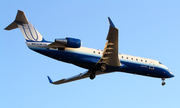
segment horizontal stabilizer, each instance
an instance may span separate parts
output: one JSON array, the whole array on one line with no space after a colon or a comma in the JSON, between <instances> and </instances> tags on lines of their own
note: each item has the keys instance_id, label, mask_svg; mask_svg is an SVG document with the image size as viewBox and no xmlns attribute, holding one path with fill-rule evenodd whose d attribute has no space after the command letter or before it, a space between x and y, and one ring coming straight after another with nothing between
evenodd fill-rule
<instances>
[{"instance_id":1,"label":"horizontal stabilizer","mask_svg":"<svg viewBox=\"0 0 180 108\"><path fill-rule=\"evenodd\" d=\"M21 31L24 37L27 42L49 42L45 40L42 36L33 25L29 22L28 21L24 12L20 10L18 10L15 20L9 25L4 29L7 30L11 30L17 28L19 28Z\"/></svg>"},{"instance_id":2,"label":"horizontal stabilizer","mask_svg":"<svg viewBox=\"0 0 180 108\"><path fill-rule=\"evenodd\" d=\"M11 30L17 28L18 28L18 26L16 22L13 22L4 29L6 30Z\"/></svg>"},{"instance_id":3,"label":"horizontal stabilizer","mask_svg":"<svg viewBox=\"0 0 180 108\"><path fill-rule=\"evenodd\" d=\"M18 13L17 13L15 21L14 21L4 29L7 30L11 30L17 28L18 28L17 22L18 23L28 24L28 21L26 17L24 12L20 10L18 10Z\"/></svg>"}]
</instances>

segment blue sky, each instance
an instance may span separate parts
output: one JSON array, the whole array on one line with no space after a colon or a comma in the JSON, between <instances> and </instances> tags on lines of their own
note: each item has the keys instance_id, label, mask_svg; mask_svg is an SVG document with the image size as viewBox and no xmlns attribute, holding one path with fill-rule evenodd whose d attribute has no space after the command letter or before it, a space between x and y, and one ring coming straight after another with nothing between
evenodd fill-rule
<instances>
[{"instance_id":1,"label":"blue sky","mask_svg":"<svg viewBox=\"0 0 180 108\"><path fill-rule=\"evenodd\" d=\"M0 70L1 74L0 83L0 106L3 108L8 108L12 107L17 108L56 108L60 107L67 108L101 108L116 108L120 107L125 108L143 108L180 108L179 100L180 94L179 95L180 88L179 84L180 80L179 66L180 54L179 48L180 44L180 0L150 0L128 0L124 1L120 0L113 1L113 0L98 1L94 0L88 1L75 1L61 0L57 1L33 0L1 0L0 7L1 16L0 25ZM86 70L73 65L57 61L39 54L28 49L25 43L24 38L19 29L17 29L10 31L5 31L4 28L12 22L15 18L18 9L24 11L28 19L36 28L46 40L54 41L55 38L75 37L82 40L82 45L85 47L100 49L104 48L109 27L107 17L111 18L115 25L119 30L119 53L120 53L154 59L163 63L174 73L175 77L165 80L166 84L165 86L161 86L161 79L123 73L114 73L98 76L93 80L85 79L57 86L49 84L46 76L49 75L53 80L57 80L81 73L86 71Z\"/></svg>"}]
</instances>

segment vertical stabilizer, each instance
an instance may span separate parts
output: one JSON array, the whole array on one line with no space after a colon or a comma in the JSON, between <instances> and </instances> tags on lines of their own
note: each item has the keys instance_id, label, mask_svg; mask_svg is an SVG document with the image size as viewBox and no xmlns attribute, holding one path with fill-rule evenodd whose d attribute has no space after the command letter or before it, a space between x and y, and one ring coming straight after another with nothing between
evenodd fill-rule
<instances>
[{"instance_id":1,"label":"vertical stabilizer","mask_svg":"<svg viewBox=\"0 0 180 108\"><path fill-rule=\"evenodd\" d=\"M45 41L45 40L40 33L36 30L34 26L29 22L28 21L24 12L20 10L18 10L15 20L16 21L13 21L10 25L5 28L5 30L11 30L19 27L19 28L21 31L23 35L26 40L26 41L31 42L38 42L36 41L40 42Z\"/></svg>"}]
</instances>

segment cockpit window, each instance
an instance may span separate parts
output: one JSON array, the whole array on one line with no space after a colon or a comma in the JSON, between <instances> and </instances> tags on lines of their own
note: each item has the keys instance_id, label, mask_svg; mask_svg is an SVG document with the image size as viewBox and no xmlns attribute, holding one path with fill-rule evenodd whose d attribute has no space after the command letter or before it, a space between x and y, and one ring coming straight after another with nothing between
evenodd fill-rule
<instances>
[{"instance_id":1,"label":"cockpit window","mask_svg":"<svg viewBox=\"0 0 180 108\"><path fill-rule=\"evenodd\" d=\"M162 64L160 61L159 64Z\"/></svg>"}]
</instances>

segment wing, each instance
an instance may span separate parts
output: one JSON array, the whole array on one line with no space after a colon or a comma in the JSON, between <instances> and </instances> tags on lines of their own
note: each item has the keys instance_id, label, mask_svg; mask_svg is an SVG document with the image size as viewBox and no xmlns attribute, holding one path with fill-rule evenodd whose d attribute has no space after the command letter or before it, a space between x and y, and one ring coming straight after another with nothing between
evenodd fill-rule
<instances>
[{"instance_id":1,"label":"wing","mask_svg":"<svg viewBox=\"0 0 180 108\"><path fill-rule=\"evenodd\" d=\"M108 35L106 40L108 40L105 45L103 52L103 54L99 61L98 61L96 65L101 64L107 64L107 65L119 67L121 65L119 60L118 53L118 30L113 23L109 17L108 18L108 19L110 26Z\"/></svg>"},{"instance_id":2,"label":"wing","mask_svg":"<svg viewBox=\"0 0 180 108\"><path fill-rule=\"evenodd\" d=\"M86 71L88 72L81 73L72 77L63 79L53 82L49 76L47 76L49 81L51 84L55 84L56 85L65 83L74 81L86 78L90 76L92 72L90 71ZM99 71L95 71L96 75L105 74L104 72Z\"/></svg>"}]
</instances>

